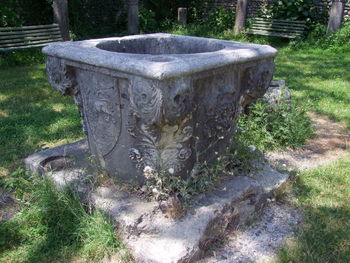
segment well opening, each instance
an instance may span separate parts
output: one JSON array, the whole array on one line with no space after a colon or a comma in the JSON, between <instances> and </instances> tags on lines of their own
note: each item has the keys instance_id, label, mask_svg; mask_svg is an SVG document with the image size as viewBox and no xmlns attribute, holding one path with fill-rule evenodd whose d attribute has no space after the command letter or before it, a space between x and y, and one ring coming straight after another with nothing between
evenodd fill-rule
<instances>
[{"instance_id":1,"label":"well opening","mask_svg":"<svg viewBox=\"0 0 350 263\"><path fill-rule=\"evenodd\" d=\"M221 44L216 42L199 39L194 40L192 39L189 41L185 39L167 38L136 38L138 39L111 40L102 42L97 45L97 48L113 52L125 53L144 54L158 55L171 54L184 54L201 53L212 52L219 51L225 47Z\"/></svg>"}]
</instances>

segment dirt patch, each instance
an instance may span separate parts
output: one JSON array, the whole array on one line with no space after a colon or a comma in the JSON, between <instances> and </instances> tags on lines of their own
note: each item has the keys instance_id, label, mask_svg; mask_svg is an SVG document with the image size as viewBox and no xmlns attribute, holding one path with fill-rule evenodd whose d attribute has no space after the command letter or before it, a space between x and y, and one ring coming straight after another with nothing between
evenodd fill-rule
<instances>
[{"instance_id":1,"label":"dirt patch","mask_svg":"<svg viewBox=\"0 0 350 263\"><path fill-rule=\"evenodd\" d=\"M18 209L17 204L14 198L8 193L7 193L0 188L0 223L5 220L8 220L12 218L17 211Z\"/></svg>"},{"instance_id":2,"label":"dirt patch","mask_svg":"<svg viewBox=\"0 0 350 263\"><path fill-rule=\"evenodd\" d=\"M293 235L293 231L300 222L301 215L294 209L286 205L273 202L269 206L265 207L261 218L246 229L234 232L229 235L224 246L219 249L213 251L213 256L199 262L202 263L212 263L216 262L225 263L240 263L257 262L255 263L271 262L276 256L278 249L283 246L287 239Z\"/></svg>"},{"instance_id":3,"label":"dirt patch","mask_svg":"<svg viewBox=\"0 0 350 263\"><path fill-rule=\"evenodd\" d=\"M277 151L269 153L266 156L271 165L284 170L289 170L313 168L321 165L325 165L349 154L349 150L350 136L347 132L344 126L331 120L326 116L314 113L309 113L315 132L315 136L311 139L307 141L305 145L300 148L286 151Z\"/></svg>"}]
</instances>

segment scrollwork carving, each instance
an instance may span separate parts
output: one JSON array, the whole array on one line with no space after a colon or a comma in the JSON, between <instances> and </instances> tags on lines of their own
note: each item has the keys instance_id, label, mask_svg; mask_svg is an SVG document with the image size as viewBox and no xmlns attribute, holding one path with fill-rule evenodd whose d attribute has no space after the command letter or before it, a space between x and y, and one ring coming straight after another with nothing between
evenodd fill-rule
<instances>
[{"instance_id":1,"label":"scrollwork carving","mask_svg":"<svg viewBox=\"0 0 350 263\"><path fill-rule=\"evenodd\" d=\"M270 82L271 82L274 70L274 63L272 59L270 59L263 62L257 63L255 66L244 69L242 73L241 86L245 90L241 97L240 104L241 108L253 102L264 95L269 86Z\"/></svg>"},{"instance_id":2,"label":"scrollwork carving","mask_svg":"<svg viewBox=\"0 0 350 263\"><path fill-rule=\"evenodd\" d=\"M163 103L163 96L162 91L157 87L157 82L149 81L136 81L130 87L130 103L131 107L130 114L131 122L130 120L128 131L131 136L137 139L137 144L129 150L129 158L135 162L136 167L142 171L146 166L163 169L167 171L170 169L176 175L181 174L185 166L184 164L193 154L188 142L192 138L193 128L189 126L179 117L177 121L183 124L168 125L169 122L164 115Z\"/></svg>"},{"instance_id":3,"label":"scrollwork carving","mask_svg":"<svg viewBox=\"0 0 350 263\"><path fill-rule=\"evenodd\" d=\"M212 111L207 114L207 120L206 125L207 135L208 137L216 140L222 138L220 137L226 136L229 131L231 130L232 126L234 123L234 119L236 115L236 108L234 104L232 103L226 103L222 104L218 104L215 110Z\"/></svg>"},{"instance_id":4,"label":"scrollwork carving","mask_svg":"<svg viewBox=\"0 0 350 263\"><path fill-rule=\"evenodd\" d=\"M48 56L46 60L46 68L48 79L51 85L58 91L64 95L72 95L72 92L75 86L76 86L76 82L73 68L67 66L60 58L52 57Z\"/></svg>"}]
</instances>

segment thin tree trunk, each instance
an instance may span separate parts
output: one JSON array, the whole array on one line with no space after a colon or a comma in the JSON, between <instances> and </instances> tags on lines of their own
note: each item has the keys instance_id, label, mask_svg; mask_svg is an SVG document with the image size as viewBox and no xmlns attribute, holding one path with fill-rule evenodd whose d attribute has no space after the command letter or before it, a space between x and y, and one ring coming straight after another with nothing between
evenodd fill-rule
<instances>
[{"instance_id":1,"label":"thin tree trunk","mask_svg":"<svg viewBox=\"0 0 350 263\"><path fill-rule=\"evenodd\" d=\"M55 24L56 22L59 26L63 40L65 41L69 41L70 40L69 29L69 22L68 9L68 5L67 0L53 0L52 6L53 8L53 19Z\"/></svg>"},{"instance_id":2,"label":"thin tree trunk","mask_svg":"<svg viewBox=\"0 0 350 263\"><path fill-rule=\"evenodd\" d=\"M137 0L129 0L128 3L128 32L132 33L133 34L138 34L139 32L139 1Z\"/></svg>"},{"instance_id":3,"label":"thin tree trunk","mask_svg":"<svg viewBox=\"0 0 350 263\"><path fill-rule=\"evenodd\" d=\"M246 21L247 13L248 0L237 0L236 13L234 29L234 34L236 35L240 33L241 31L245 29L245 25Z\"/></svg>"}]
</instances>

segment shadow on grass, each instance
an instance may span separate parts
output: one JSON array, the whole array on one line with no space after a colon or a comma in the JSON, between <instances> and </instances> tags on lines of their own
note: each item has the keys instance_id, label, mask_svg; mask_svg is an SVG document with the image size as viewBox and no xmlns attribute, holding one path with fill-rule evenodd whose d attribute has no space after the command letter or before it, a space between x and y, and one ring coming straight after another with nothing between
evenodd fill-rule
<instances>
[{"instance_id":1,"label":"shadow on grass","mask_svg":"<svg viewBox=\"0 0 350 263\"><path fill-rule=\"evenodd\" d=\"M50 87L45 74L43 65L38 65L31 67L18 67L4 70L0 70L0 145L2 145L0 152L0 167L12 167L14 162L18 166L18 161L30 154L42 149L44 142L52 142L65 139L70 140L77 138L82 135L81 131L80 118L78 111L71 98L64 97Z\"/></svg>"},{"instance_id":2,"label":"shadow on grass","mask_svg":"<svg viewBox=\"0 0 350 263\"><path fill-rule=\"evenodd\" d=\"M86 215L83 207L71 192L60 193L55 190L51 183L45 180L46 182L36 183L34 192L32 192L33 198L30 206L26 207L12 219L0 225L0 262L25 262L29 263L46 262L68 262L69 260L80 247L79 236L79 230Z\"/></svg>"},{"instance_id":3,"label":"shadow on grass","mask_svg":"<svg viewBox=\"0 0 350 263\"><path fill-rule=\"evenodd\" d=\"M350 84L350 77L349 73L350 67L350 51L344 51L344 53L334 52L330 50L316 50L312 51L302 50L297 51L283 50L279 55L276 61L276 78L281 78L286 80L288 85L292 90L296 91L295 95L296 100L302 105L310 107L310 110L325 114L337 121L345 122L349 130L350 128L350 94L348 88ZM336 111L342 108L343 113L341 115Z\"/></svg>"},{"instance_id":4,"label":"shadow on grass","mask_svg":"<svg viewBox=\"0 0 350 263\"><path fill-rule=\"evenodd\" d=\"M297 230L295 240L287 244L282 250L279 256L279 262L330 262L345 263L350 262L350 206L349 202L350 192L350 172L348 168L350 163L350 158L348 157L329 166L302 172L302 174L294 184L294 191L296 195L298 208L301 210L304 220Z\"/></svg>"}]
</instances>

